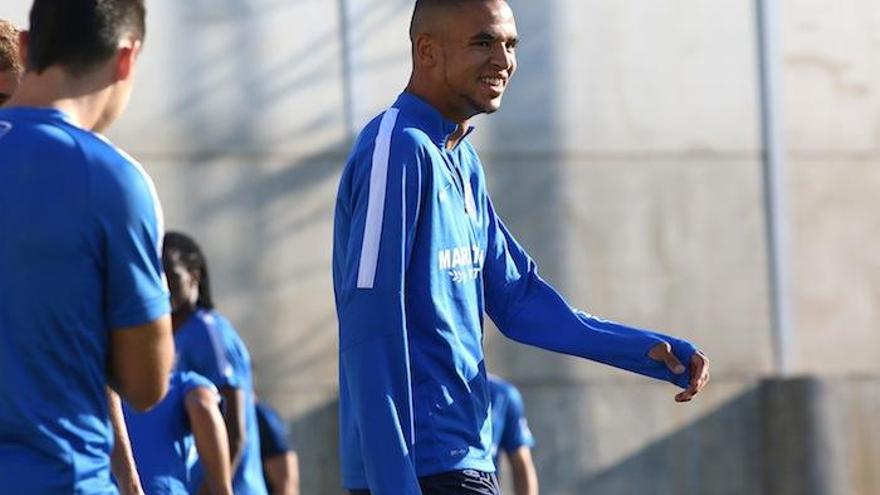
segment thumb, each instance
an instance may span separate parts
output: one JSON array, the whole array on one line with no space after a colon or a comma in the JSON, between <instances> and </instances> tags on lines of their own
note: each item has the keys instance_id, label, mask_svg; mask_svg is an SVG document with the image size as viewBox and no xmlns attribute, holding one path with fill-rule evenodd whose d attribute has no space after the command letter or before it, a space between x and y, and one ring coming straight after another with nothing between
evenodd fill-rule
<instances>
[{"instance_id":1,"label":"thumb","mask_svg":"<svg viewBox=\"0 0 880 495\"><path fill-rule=\"evenodd\" d=\"M660 361L664 363L673 374L680 375L686 371L685 367L672 352L670 344L667 342L663 342L656 345L649 353L649 357L657 361Z\"/></svg>"}]
</instances>

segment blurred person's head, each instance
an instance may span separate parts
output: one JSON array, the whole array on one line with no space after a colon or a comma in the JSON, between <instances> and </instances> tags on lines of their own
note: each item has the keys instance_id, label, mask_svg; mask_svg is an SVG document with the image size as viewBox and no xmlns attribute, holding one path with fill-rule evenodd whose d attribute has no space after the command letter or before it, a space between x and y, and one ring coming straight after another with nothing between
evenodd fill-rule
<instances>
[{"instance_id":1,"label":"blurred person's head","mask_svg":"<svg viewBox=\"0 0 880 495\"><path fill-rule=\"evenodd\" d=\"M210 310L215 307L212 299L206 258L202 250L192 237L179 232L167 232L163 241L162 260L171 296L172 315L187 315L198 308Z\"/></svg>"},{"instance_id":2,"label":"blurred person's head","mask_svg":"<svg viewBox=\"0 0 880 495\"><path fill-rule=\"evenodd\" d=\"M104 130L123 112L130 98L136 61L145 35L145 11L144 0L34 0L30 13L30 29L22 38L22 50L25 55L25 74L20 87L21 99L15 97L12 103L27 106L70 106L83 126L96 131Z\"/></svg>"},{"instance_id":3,"label":"blurred person's head","mask_svg":"<svg viewBox=\"0 0 880 495\"><path fill-rule=\"evenodd\" d=\"M4 104L16 90L23 70L23 65L21 62L19 50L19 43L20 31L10 22L0 19L0 105Z\"/></svg>"},{"instance_id":4,"label":"blurred person's head","mask_svg":"<svg viewBox=\"0 0 880 495\"><path fill-rule=\"evenodd\" d=\"M477 114L494 112L500 108L503 94L516 68L515 50L518 37L513 13L506 0L417 0L410 27L410 37L412 45L413 73L408 89L429 101L447 118L456 122L463 122Z\"/></svg>"}]
</instances>

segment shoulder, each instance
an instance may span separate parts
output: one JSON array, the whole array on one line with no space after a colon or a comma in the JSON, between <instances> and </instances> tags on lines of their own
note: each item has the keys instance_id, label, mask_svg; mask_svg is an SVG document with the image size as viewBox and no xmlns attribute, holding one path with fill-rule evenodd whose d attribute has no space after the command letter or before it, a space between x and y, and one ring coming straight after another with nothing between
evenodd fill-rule
<instances>
[{"instance_id":1,"label":"shoulder","mask_svg":"<svg viewBox=\"0 0 880 495\"><path fill-rule=\"evenodd\" d=\"M139 194L150 199L156 199L156 191L152 180L140 163L122 150L118 148L103 136L76 129L77 138L87 158L93 165L94 184L105 189L119 189L127 191L132 194Z\"/></svg>"},{"instance_id":2,"label":"shoulder","mask_svg":"<svg viewBox=\"0 0 880 495\"><path fill-rule=\"evenodd\" d=\"M216 316L211 311L197 310L178 331L175 337L175 343L185 351L192 352L195 350L212 351L218 347L218 343L222 340L222 329L218 327Z\"/></svg>"},{"instance_id":3,"label":"shoulder","mask_svg":"<svg viewBox=\"0 0 880 495\"><path fill-rule=\"evenodd\" d=\"M263 422L273 426L280 425L282 422L277 412L270 406L263 402L257 402L255 405L258 418Z\"/></svg>"},{"instance_id":4,"label":"shoulder","mask_svg":"<svg viewBox=\"0 0 880 495\"><path fill-rule=\"evenodd\" d=\"M64 171L88 174L90 161L83 144L88 142L87 132L70 125L58 118L35 113L32 109L13 108L9 109L0 109L0 144L13 151L25 150L29 159L63 166Z\"/></svg>"},{"instance_id":5,"label":"shoulder","mask_svg":"<svg viewBox=\"0 0 880 495\"><path fill-rule=\"evenodd\" d=\"M207 378L193 371L184 371L179 373L178 374L178 378L179 384L182 390L183 394L187 394L191 391L197 388L205 388L216 393L217 391L213 383Z\"/></svg>"},{"instance_id":6,"label":"shoulder","mask_svg":"<svg viewBox=\"0 0 880 495\"><path fill-rule=\"evenodd\" d=\"M426 132L420 128L416 122L408 118L396 108L390 108L373 119L362 131L355 146L353 155L354 161L366 162L370 163L385 158L411 156L415 158L424 157L429 149L434 146Z\"/></svg>"},{"instance_id":7,"label":"shoulder","mask_svg":"<svg viewBox=\"0 0 880 495\"><path fill-rule=\"evenodd\" d=\"M192 338L197 335L207 333L210 329L212 318L209 312L197 309L183 325L178 332L180 337Z\"/></svg>"},{"instance_id":8,"label":"shoulder","mask_svg":"<svg viewBox=\"0 0 880 495\"><path fill-rule=\"evenodd\" d=\"M521 402L521 396L517 388L511 383L505 380L495 376L489 376L489 384L490 392L494 397L499 396L514 402Z\"/></svg>"},{"instance_id":9,"label":"shoulder","mask_svg":"<svg viewBox=\"0 0 880 495\"><path fill-rule=\"evenodd\" d=\"M237 346L244 345L235 327L230 320L215 310L210 311L202 311L206 328L210 331L227 340Z\"/></svg>"},{"instance_id":10,"label":"shoulder","mask_svg":"<svg viewBox=\"0 0 880 495\"><path fill-rule=\"evenodd\" d=\"M206 326L215 337L217 342L222 348L228 359L239 366L239 372L241 372L240 366L250 367L250 357L249 352L240 334L230 320L215 310L204 311L205 315Z\"/></svg>"}]
</instances>

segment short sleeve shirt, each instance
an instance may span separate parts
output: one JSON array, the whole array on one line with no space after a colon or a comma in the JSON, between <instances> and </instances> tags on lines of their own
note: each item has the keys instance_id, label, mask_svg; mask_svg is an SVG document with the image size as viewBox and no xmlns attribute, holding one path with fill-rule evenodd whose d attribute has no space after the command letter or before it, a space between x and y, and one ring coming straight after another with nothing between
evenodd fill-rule
<instances>
[{"instance_id":1,"label":"short sleeve shirt","mask_svg":"<svg viewBox=\"0 0 880 495\"><path fill-rule=\"evenodd\" d=\"M0 440L0 487L8 493L115 493L108 464L112 441L105 390L110 332L114 329L149 323L169 312L169 295L164 277L159 249L163 233L162 214L152 181L138 163L101 136L81 128L59 110L43 108L0 108L0 301Z\"/></svg>"},{"instance_id":2,"label":"short sleeve shirt","mask_svg":"<svg viewBox=\"0 0 880 495\"><path fill-rule=\"evenodd\" d=\"M229 321L217 312L199 309L190 318L175 334L175 343L177 351L177 368L183 371L194 371L206 377L219 388L227 387L239 389L244 393L246 440L240 464L233 478L233 489L236 495L266 495L265 483L263 479L260 455L260 441L257 423L252 382L251 359L246 347L237 332ZM197 464L194 468L193 479L196 486L201 478L201 467Z\"/></svg>"},{"instance_id":3,"label":"short sleeve shirt","mask_svg":"<svg viewBox=\"0 0 880 495\"><path fill-rule=\"evenodd\" d=\"M526 420L523 402L519 391L510 383L490 375L489 380L489 387L492 410L493 445L492 450L496 468L498 464L500 451L512 452L524 446L533 447L535 442Z\"/></svg>"},{"instance_id":4,"label":"short sleeve shirt","mask_svg":"<svg viewBox=\"0 0 880 495\"><path fill-rule=\"evenodd\" d=\"M146 493L153 495L188 495L189 475L188 462L195 454L195 444L185 404L186 396L196 388L206 388L217 394L215 386L207 379L195 373L189 372L176 372L172 376L168 392L164 400L147 412L139 413L123 402L123 410L127 427L138 472Z\"/></svg>"}]
</instances>

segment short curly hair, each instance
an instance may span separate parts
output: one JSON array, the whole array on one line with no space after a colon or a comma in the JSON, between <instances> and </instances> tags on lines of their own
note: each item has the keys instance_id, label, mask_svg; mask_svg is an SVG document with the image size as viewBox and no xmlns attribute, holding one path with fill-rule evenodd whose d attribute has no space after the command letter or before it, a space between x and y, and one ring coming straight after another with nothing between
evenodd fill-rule
<instances>
[{"instance_id":1,"label":"short curly hair","mask_svg":"<svg viewBox=\"0 0 880 495\"><path fill-rule=\"evenodd\" d=\"M0 71L12 71L19 75L23 72L23 65L19 53L19 37L20 31L15 25L8 21L0 19Z\"/></svg>"}]
</instances>

